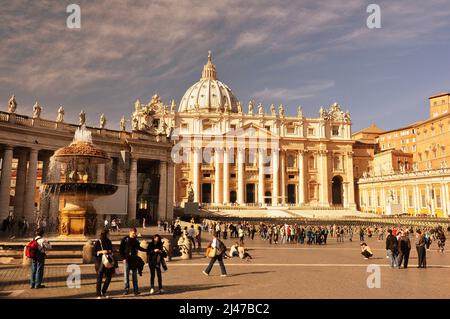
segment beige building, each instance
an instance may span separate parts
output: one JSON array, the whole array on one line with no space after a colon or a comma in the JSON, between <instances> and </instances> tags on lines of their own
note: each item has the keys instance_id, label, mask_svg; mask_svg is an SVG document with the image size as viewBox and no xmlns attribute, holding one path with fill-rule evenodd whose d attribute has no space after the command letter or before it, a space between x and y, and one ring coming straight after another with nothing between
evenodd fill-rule
<instances>
[{"instance_id":1,"label":"beige building","mask_svg":"<svg viewBox=\"0 0 450 319\"><path fill-rule=\"evenodd\" d=\"M414 215L449 216L450 208L448 185L450 181L450 172L447 167L450 162L450 132L449 93L443 93L429 97L430 118L412 124L403 128L382 133L376 138L380 148L381 152L373 156L373 169L358 180L358 201L363 211L381 213L392 211L391 206L396 205L398 212Z\"/></svg>"},{"instance_id":2,"label":"beige building","mask_svg":"<svg viewBox=\"0 0 450 319\"><path fill-rule=\"evenodd\" d=\"M72 124L64 121L64 109L60 107L56 121L40 118L41 108L36 102L32 116L19 114L20 107L12 96L6 111L0 111L0 160L1 164L0 193L0 221L12 212L18 220L24 215L32 225L38 217L46 219L49 223L56 223L59 209L63 206L62 198L58 196L48 198L39 193L40 182L61 182L51 176L64 175L65 167L52 165L51 157L55 150L67 145L72 141L74 133L86 116L80 113L80 123ZM127 131L123 120L121 124L121 130L106 129L106 118L103 116L98 127L89 127L95 145L108 153L111 163L98 165L97 171L93 173L95 183L106 183L118 185L120 190L112 200L112 205L103 205L106 209L97 209L97 214L108 215L116 215L129 220L141 219L145 216L148 221L159 219L172 219L173 209L173 195L174 167L171 157L172 144L167 136L152 126L144 130ZM162 108L161 104L151 104L155 108Z\"/></svg>"},{"instance_id":3,"label":"beige building","mask_svg":"<svg viewBox=\"0 0 450 319\"><path fill-rule=\"evenodd\" d=\"M172 137L176 143L171 155L175 162L175 204L182 206L187 202L190 194L195 202L202 203L206 206L222 207L227 206L288 206L306 207L310 206L355 208L353 168L353 142L351 138L351 122L349 112L342 112L340 105L335 103L327 110L321 107L319 117L311 118L304 116L302 107L298 107L296 116L286 115L283 104L276 107L272 104L268 110L260 103L249 102L245 109L228 86L219 80L210 54L201 74L201 78L188 89L181 100L177 112L173 103L170 111L163 116L167 127L174 126Z\"/></svg>"}]
</instances>

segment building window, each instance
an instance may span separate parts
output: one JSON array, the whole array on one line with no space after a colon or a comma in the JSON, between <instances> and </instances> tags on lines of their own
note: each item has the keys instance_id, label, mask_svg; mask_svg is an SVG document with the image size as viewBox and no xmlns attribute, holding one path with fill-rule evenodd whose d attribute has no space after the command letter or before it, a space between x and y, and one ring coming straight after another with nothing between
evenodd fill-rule
<instances>
[{"instance_id":1,"label":"building window","mask_svg":"<svg viewBox=\"0 0 450 319\"><path fill-rule=\"evenodd\" d=\"M333 126L332 127L332 136L338 136L340 135L340 131L339 126L335 125Z\"/></svg>"},{"instance_id":2,"label":"building window","mask_svg":"<svg viewBox=\"0 0 450 319\"><path fill-rule=\"evenodd\" d=\"M316 167L315 158L314 156L310 156L308 159L308 166L310 170L314 170Z\"/></svg>"},{"instance_id":3,"label":"building window","mask_svg":"<svg viewBox=\"0 0 450 319\"><path fill-rule=\"evenodd\" d=\"M288 126L287 129L287 134L295 134L295 126Z\"/></svg>"},{"instance_id":4,"label":"building window","mask_svg":"<svg viewBox=\"0 0 450 319\"><path fill-rule=\"evenodd\" d=\"M308 135L310 136L314 136L315 135L315 131L314 128L308 128Z\"/></svg>"},{"instance_id":5,"label":"building window","mask_svg":"<svg viewBox=\"0 0 450 319\"><path fill-rule=\"evenodd\" d=\"M291 155L288 155L287 160L287 167L291 168L295 167L295 156Z\"/></svg>"},{"instance_id":6,"label":"building window","mask_svg":"<svg viewBox=\"0 0 450 319\"><path fill-rule=\"evenodd\" d=\"M340 156L335 156L333 161L334 163L334 169L337 170L342 170L342 161Z\"/></svg>"}]
</instances>

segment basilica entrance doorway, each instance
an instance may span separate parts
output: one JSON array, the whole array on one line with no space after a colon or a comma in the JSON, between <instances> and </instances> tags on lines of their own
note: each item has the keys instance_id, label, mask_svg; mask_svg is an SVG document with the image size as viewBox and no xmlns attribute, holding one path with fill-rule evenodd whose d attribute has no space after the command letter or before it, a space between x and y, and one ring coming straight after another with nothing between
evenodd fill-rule
<instances>
[{"instance_id":1,"label":"basilica entrance doorway","mask_svg":"<svg viewBox=\"0 0 450 319\"><path fill-rule=\"evenodd\" d=\"M246 187L246 203L255 203L255 184L247 184Z\"/></svg>"},{"instance_id":2,"label":"basilica entrance doorway","mask_svg":"<svg viewBox=\"0 0 450 319\"><path fill-rule=\"evenodd\" d=\"M296 202L296 185L294 184L288 184L287 187L287 203L290 204L295 204Z\"/></svg>"},{"instance_id":3,"label":"basilica entrance doorway","mask_svg":"<svg viewBox=\"0 0 450 319\"><path fill-rule=\"evenodd\" d=\"M202 184L201 197L201 202L204 203L211 203L211 193L212 187L210 183L204 183Z\"/></svg>"},{"instance_id":4,"label":"basilica entrance doorway","mask_svg":"<svg viewBox=\"0 0 450 319\"><path fill-rule=\"evenodd\" d=\"M343 203L343 180L341 176L338 175L333 177L332 182L332 204L335 205L342 205Z\"/></svg>"}]
</instances>

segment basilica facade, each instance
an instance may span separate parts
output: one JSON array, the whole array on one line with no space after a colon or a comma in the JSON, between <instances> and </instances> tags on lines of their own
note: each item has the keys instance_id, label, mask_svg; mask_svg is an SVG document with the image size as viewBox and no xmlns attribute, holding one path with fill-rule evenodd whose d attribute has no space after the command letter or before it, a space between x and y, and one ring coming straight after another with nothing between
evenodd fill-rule
<instances>
[{"instance_id":1,"label":"basilica facade","mask_svg":"<svg viewBox=\"0 0 450 319\"><path fill-rule=\"evenodd\" d=\"M187 89L178 106L174 102L168 107L157 107L159 99L156 95L148 105L142 105L137 100L136 115L144 109L151 115L147 121L137 115L133 120L136 129L144 122L170 135L173 142L172 159L175 163L174 202L176 206L184 206L191 194L193 201L208 206L222 207L249 206L264 207L281 206L308 207L332 207L355 208L353 166L353 157L350 113L342 111L339 103L334 103L327 109L321 107L317 117L311 118L304 116L302 106L298 107L294 116L286 114L284 105L266 107L251 100L245 107L236 97L230 87L219 80L216 68L209 53L207 62L203 68L200 80Z\"/></svg>"}]
</instances>

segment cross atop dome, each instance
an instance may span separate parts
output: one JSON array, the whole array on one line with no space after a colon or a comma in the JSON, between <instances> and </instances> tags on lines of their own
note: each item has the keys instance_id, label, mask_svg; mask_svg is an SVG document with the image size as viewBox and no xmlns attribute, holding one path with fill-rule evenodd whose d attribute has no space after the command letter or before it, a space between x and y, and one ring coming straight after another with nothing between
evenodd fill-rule
<instances>
[{"instance_id":1,"label":"cross atop dome","mask_svg":"<svg viewBox=\"0 0 450 319\"><path fill-rule=\"evenodd\" d=\"M215 66L212 62L212 54L210 49L208 52L208 59L207 64L205 64L202 72L202 76L201 79L211 79L216 80L217 78L217 74Z\"/></svg>"}]
</instances>

